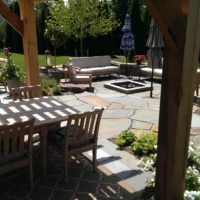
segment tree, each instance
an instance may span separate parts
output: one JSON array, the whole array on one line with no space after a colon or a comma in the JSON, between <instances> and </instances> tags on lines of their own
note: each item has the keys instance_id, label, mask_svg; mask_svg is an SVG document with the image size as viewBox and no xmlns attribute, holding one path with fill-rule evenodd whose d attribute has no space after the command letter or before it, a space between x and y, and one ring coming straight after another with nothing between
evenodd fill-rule
<instances>
[{"instance_id":1,"label":"tree","mask_svg":"<svg viewBox=\"0 0 200 200\"><path fill-rule=\"evenodd\" d=\"M46 51L47 45L47 40L44 35L45 29L45 23L47 12L47 5L44 3L40 3L42 4L36 4L35 8L36 12L36 19L37 33L38 49L39 53L44 53L45 49Z\"/></svg>"},{"instance_id":2,"label":"tree","mask_svg":"<svg viewBox=\"0 0 200 200\"><path fill-rule=\"evenodd\" d=\"M22 53L23 52L22 37L7 23L6 22L5 33L6 31L5 38L5 45L6 47L10 47L11 48L13 52L18 52ZM12 11L19 16L20 16L20 11L18 1L14 0L15 1L10 1L10 5L9 6Z\"/></svg>"},{"instance_id":3,"label":"tree","mask_svg":"<svg viewBox=\"0 0 200 200\"><path fill-rule=\"evenodd\" d=\"M56 65L56 49L62 45L65 41L66 36L67 38L68 29L69 27L64 24L66 23L68 18L66 14L66 8L64 5L64 4L63 0L48 0L47 4L48 8L48 11L45 23L46 23L45 30L45 37L50 40L49 41L54 48L54 65Z\"/></svg>"},{"instance_id":4,"label":"tree","mask_svg":"<svg viewBox=\"0 0 200 200\"><path fill-rule=\"evenodd\" d=\"M148 36L147 32L148 33L150 18L147 10L142 0L130 0L129 5L129 11L128 9L131 18L132 26L133 33L135 38L135 42L136 52L139 54L144 54L146 50L146 41Z\"/></svg>"},{"instance_id":5,"label":"tree","mask_svg":"<svg viewBox=\"0 0 200 200\"><path fill-rule=\"evenodd\" d=\"M128 9L128 2L130 1L126 0L112 0L110 4L111 10L116 14L116 18L122 23L123 23Z\"/></svg>"},{"instance_id":6,"label":"tree","mask_svg":"<svg viewBox=\"0 0 200 200\"><path fill-rule=\"evenodd\" d=\"M50 10L50 16L47 20L47 28L46 35L49 37L55 36L61 38L73 36L80 41L80 48L81 56L83 56L83 40L88 36L95 37L99 35L104 35L111 31L118 26L118 23L113 12L107 10L105 5L105 1L101 2L97 0L70 0L65 7L62 0L56 0L58 1L53 1L54 3Z\"/></svg>"}]
</instances>

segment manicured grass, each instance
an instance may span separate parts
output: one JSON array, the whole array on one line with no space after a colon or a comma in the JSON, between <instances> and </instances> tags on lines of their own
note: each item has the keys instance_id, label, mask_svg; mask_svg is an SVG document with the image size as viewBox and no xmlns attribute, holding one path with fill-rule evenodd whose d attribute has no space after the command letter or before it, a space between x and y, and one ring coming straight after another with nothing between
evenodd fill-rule
<instances>
[{"instance_id":1,"label":"manicured grass","mask_svg":"<svg viewBox=\"0 0 200 200\"><path fill-rule=\"evenodd\" d=\"M24 65L24 56L23 54L13 53L12 54L12 58L16 64L23 67ZM69 62L69 56L57 56L56 59L56 65L63 64ZM44 66L45 64L45 55L38 55L38 58L39 66ZM1 51L0 53L0 57L5 58L7 57L3 55L5 54ZM52 61L54 66L54 56L52 56Z\"/></svg>"},{"instance_id":2,"label":"manicured grass","mask_svg":"<svg viewBox=\"0 0 200 200\"><path fill-rule=\"evenodd\" d=\"M117 56L114 58L111 59L118 62L120 62L125 63L126 61L126 60L125 56Z\"/></svg>"}]
</instances>

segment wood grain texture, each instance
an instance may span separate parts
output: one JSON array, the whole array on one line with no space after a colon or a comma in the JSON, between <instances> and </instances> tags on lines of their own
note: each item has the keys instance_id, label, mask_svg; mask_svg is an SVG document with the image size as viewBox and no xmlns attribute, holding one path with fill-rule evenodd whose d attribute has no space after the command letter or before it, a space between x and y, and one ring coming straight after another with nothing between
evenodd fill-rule
<instances>
[{"instance_id":1,"label":"wood grain texture","mask_svg":"<svg viewBox=\"0 0 200 200\"><path fill-rule=\"evenodd\" d=\"M93 151L93 161L92 159L93 167L94 172L96 169L96 161L97 141L98 135L101 117L104 109L103 108L101 109L96 109L92 111L89 111L81 113L69 115L69 117L67 121L67 125L63 130L62 146L59 146L57 142L58 141L57 136L61 141L59 130L51 131L49 134L48 144L53 147L56 150L63 156L64 162L64 168L65 182L67 182L68 178L68 160L69 160L71 156L75 156L78 154L84 153L85 152L91 150Z\"/></svg>"},{"instance_id":2,"label":"wood grain texture","mask_svg":"<svg viewBox=\"0 0 200 200\"><path fill-rule=\"evenodd\" d=\"M29 166L30 182L31 189L33 189L33 182L32 161L32 150L33 146L32 139L34 123L35 120L36 119L32 118L27 121L23 122L18 122L11 125L6 125L0 126L0 142L1 146L0 157L0 175L17 169L23 167L27 165ZM25 139L25 135L28 135L28 143L26 146L24 139Z\"/></svg>"},{"instance_id":3,"label":"wood grain texture","mask_svg":"<svg viewBox=\"0 0 200 200\"><path fill-rule=\"evenodd\" d=\"M13 12L12 11L3 1L0 1L0 15L2 15L9 24L22 36L23 36L23 32L24 33L22 20Z\"/></svg>"},{"instance_id":4,"label":"wood grain texture","mask_svg":"<svg viewBox=\"0 0 200 200\"><path fill-rule=\"evenodd\" d=\"M200 44L199 39L200 34L199 30L200 24L199 14L200 1L190 0L190 7L188 8L188 1L181 1L153 0L149 1L145 0L146 4L160 29L164 38L166 47L165 48L161 95L159 130L158 143L158 151L156 175L156 199L169 200L183 200L184 187L187 156L191 122L192 110L192 103L194 91L194 83L198 56Z\"/></svg>"},{"instance_id":5,"label":"wood grain texture","mask_svg":"<svg viewBox=\"0 0 200 200\"><path fill-rule=\"evenodd\" d=\"M25 67L26 71L27 79L26 81L27 85L36 85L40 84L39 72L38 57L37 39L36 26L35 14L34 5L34 0L21 0L20 3L20 7L21 17L24 28L23 42L25 61Z\"/></svg>"}]
</instances>

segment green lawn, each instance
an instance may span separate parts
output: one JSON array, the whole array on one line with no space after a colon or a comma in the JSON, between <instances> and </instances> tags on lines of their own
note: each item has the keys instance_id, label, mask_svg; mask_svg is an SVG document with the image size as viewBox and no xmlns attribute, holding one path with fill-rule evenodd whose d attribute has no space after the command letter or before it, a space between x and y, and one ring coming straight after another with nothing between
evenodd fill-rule
<instances>
[{"instance_id":1,"label":"green lawn","mask_svg":"<svg viewBox=\"0 0 200 200\"><path fill-rule=\"evenodd\" d=\"M12 58L16 64L20 66L24 66L24 56L23 54L13 53L12 54ZM56 59L56 65L67 63L69 60L69 56L57 56ZM45 55L38 55L38 58L39 66L44 66L45 64ZM5 58L7 57L5 57L3 52L0 52L0 57ZM54 58L52 55L52 60L54 64Z\"/></svg>"},{"instance_id":2,"label":"green lawn","mask_svg":"<svg viewBox=\"0 0 200 200\"><path fill-rule=\"evenodd\" d=\"M15 63L20 66L24 66L24 56L23 54L13 53L12 52L12 57ZM56 56L56 65L63 64L69 62L69 60L70 56ZM45 64L45 55L38 55L38 58L39 66L44 66ZM114 58L111 59L113 60L121 62L126 62L126 61L124 56L118 56ZM5 58L4 54L1 50L0 53L0 57ZM54 56L52 56L52 61L54 66L55 61L54 60Z\"/></svg>"}]
</instances>

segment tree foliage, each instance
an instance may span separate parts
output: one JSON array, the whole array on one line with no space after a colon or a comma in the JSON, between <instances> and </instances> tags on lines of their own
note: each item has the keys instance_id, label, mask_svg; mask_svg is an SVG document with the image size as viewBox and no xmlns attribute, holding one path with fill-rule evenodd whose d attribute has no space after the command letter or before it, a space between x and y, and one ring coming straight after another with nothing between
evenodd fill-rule
<instances>
[{"instance_id":1,"label":"tree foliage","mask_svg":"<svg viewBox=\"0 0 200 200\"><path fill-rule=\"evenodd\" d=\"M54 1L47 1L51 6L49 10L49 16L46 22L47 27L45 32L47 37L52 41L55 41L55 38L61 38L61 39L69 37L74 37L80 40L80 45L81 55L83 55L83 40L88 36L95 37L99 35L104 35L113 30L118 24L114 14L108 10L107 1L89 0L70 0L65 7L62 0L58 0Z\"/></svg>"},{"instance_id":2,"label":"tree foliage","mask_svg":"<svg viewBox=\"0 0 200 200\"><path fill-rule=\"evenodd\" d=\"M146 42L148 35L148 31L149 27L150 17L148 11L145 6L142 0L130 0L129 5L129 9L128 11L130 15L132 24L132 28L135 39L136 53L139 54L144 54L146 49Z\"/></svg>"},{"instance_id":3,"label":"tree foliage","mask_svg":"<svg viewBox=\"0 0 200 200\"><path fill-rule=\"evenodd\" d=\"M46 51L47 45L47 41L45 37L44 38L45 26L45 22L47 15L47 5L44 3L40 3L42 4L36 4L35 9L36 17L37 37L38 45L38 49L39 53L44 53L45 49Z\"/></svg>"},{"instance_id":4,"label":"tree foliage","mask_svg":"<svg viewBox=\"0 0 200 200\"><path fill-rule=\"evenodd\" d=\"M5 46L9 47L11 48L13 52L18 52L22 53L23 51L22 38L7 22L6 25L5 32L6 30L5 39ZM18 1L14 0L15 1L10 1L10 5L9 6L12 11L17 15L20 16L20 12L19 5Z\"/></svg>"}]
</instances>

